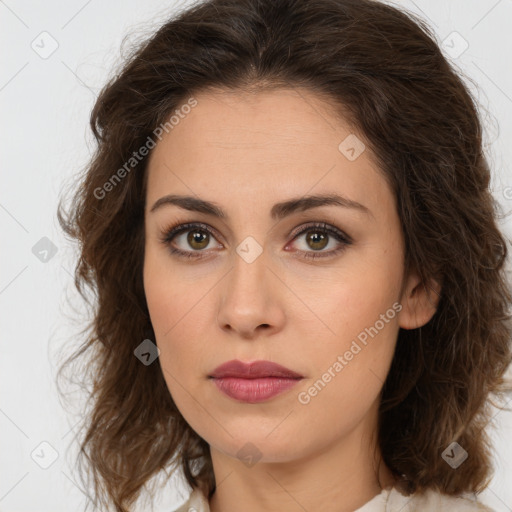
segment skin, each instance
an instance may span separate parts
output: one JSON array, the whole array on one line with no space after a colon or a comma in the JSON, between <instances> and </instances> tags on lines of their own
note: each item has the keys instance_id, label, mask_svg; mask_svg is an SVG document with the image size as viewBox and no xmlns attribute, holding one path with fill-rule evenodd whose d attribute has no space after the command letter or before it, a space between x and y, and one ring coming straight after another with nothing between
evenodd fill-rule
<instances>
[{"instance_id":1,"label":"skin","mask_svg":"<svg viewBox=\"0 0 512 512\"><path fill-rule=\"evenodd\" d=\"M335 117L333 107L313 93L302 89L280 89L256 93L209 91L194 96L198 103L155 147L149 158L145 218L144 286L165 380L178 409L192 428L210 445L217 488L209 503L212 512L235 512L243 502L245 512L322 510L327 511L352 511L367 502L393 481L376 445L378 404L382 387L392 360L399 328L410 329L426 324L435 313L436 295L428 296L415 273L404 277L404 241L393 195L367 148L352 162L337 147L353 131L342 119ZM231 359L274 361L305 376L295 387L260 404L241 403L221 393L207 375L220 364ZM298 394L309 389L365 329L373 325L396 302L403 307L325 387L305 405L298 402ZM280 221L270 218L270 210L275 203L307 195L334 192L365 205L372 214L331 205L294 213ZM160 239L174 222L201 222L215 230L203 244L189 245L186 232L178 234L171 244L185 251L205 254L204 259L190 260L173 255ZM313 222L325 222L350 236L352 242L339 253L314 260L306 259L300 251L328 253L341 245L331 234L325 246L312 244L306 233L293 240L292 231ZM169 204L150 212L155 201L168 194L192 195L217 203L229 216L224 220ZM250 235L264 251L250 264L235 249ZM243 446L261 457L256 464L247 464L236 455ZM400 296L401 279L406 279L405 292ZM314 233L326 233L313 227Z\"/></svg>"}]
</instances>

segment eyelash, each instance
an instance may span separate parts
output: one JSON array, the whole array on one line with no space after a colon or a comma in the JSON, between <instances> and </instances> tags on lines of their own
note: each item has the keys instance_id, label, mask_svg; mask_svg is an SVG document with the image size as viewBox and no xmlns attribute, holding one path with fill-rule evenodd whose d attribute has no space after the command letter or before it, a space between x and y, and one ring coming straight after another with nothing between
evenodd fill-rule
<instances>
[{"instance_id":1,"label":"eyelash","mask_svg":"<svg viewBox=\"0 0 512 512\"><path fill-rule=\"evenodd\" d=\"M353 243L350 237L337 228L324 222L317 222L307 225L297 233L292 235L294 241L302 235L315 230L329 234L342 244L341 246L336 249L327 252L309 251L297 251L303 253L304 258L311 259L325 258L336 255L340 253ZM199 260L205 257L202 253L208 251L184 251L171 246L172 240L181 233L195 230L206 232L215 238L215 234L206 224L200 223L177 223L167 228L162 234L160 238L160 242L167 246L172 254L182 258Z\"/></svg>"}]
</instances>

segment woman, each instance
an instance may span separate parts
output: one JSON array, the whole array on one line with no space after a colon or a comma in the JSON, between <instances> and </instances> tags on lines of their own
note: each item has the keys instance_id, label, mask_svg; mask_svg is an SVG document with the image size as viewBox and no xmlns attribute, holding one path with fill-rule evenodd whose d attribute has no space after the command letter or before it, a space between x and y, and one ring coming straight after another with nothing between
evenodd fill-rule
<instances>
[{"instance_id":1,"label":"woman","mask_svg":"<svg viewBox=\"0 0 512 512\"><path fill-rule=\"evenodd\" d=\"M503 376L511 360L509 304L511 297L503 269L508 247L496 224L494 200L489 189L490 172L482 151L482 129L474 101L422 22L395 8L371 0L210 0L189 8L167 22L133 54L119 74L102 91L92 113L91 126L99 145L67 214L59 206L58 218L67 235L80 241L81 257L75 273L79 291L88 284L98 296L89 336L73 359L90 352L87 369L93 380L92 407L84 423L81 452L93 479L95 503L126 512L160 470L182 469L192 492L180 511L330 510L335 511L490 510L475 499L491 476L490 446L484 429L490 418L489 399L506 391Z\"/></svg>"}]
</instances>

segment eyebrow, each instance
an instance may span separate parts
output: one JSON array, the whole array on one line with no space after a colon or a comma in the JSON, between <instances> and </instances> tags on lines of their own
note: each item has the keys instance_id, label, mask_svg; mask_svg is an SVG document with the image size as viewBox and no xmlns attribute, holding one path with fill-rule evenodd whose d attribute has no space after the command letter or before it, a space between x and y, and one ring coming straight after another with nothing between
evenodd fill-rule
<instances>
[{"instance_id":1,"label":"eyebrow","mask_svg":"<svg viewBox=\"0 0 512 512\"><path fill-rule=\"evenodd\" d=\"M320 194L300 197L277 203L272 207L270 215L273 220L280 220L296 212L300 212L319 207L333 205L345 208L355 209L369 216L373 217L372 212L365 206L357 202L337 194ZM228 220L229 216L219 205L213 202L201 199L197 197L182 195L166 195L157 200L151 208L150 212L154 212L159 209L167 205L175 205L183 209L197 212L223 219Z\"/></svg>"}]
</instances>

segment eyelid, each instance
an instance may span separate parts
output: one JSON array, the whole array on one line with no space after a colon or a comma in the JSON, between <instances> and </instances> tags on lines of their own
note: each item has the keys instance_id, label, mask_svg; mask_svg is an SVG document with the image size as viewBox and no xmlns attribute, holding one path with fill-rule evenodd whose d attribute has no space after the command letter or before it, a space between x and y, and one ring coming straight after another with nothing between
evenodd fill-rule
<instances>
[{"instance_id":1,"label":"eyelid","mask_svg":"<svg viewBox=\"0 0 512 512\"><path fill-rule=\"evenodd\" d=\"M316 229L320 230L324 230L328 232L334 232L347 243L354 243L351 237L343 231L332 224L328 222L324 221L313 221L311 222L307 222L296 228L287 236L294 239L308 230L312 230Z\"/></svg>"},{"instance_id":2,"label":"eyelid","mask_svg":"<svg viewBox=\"0 0 512 512\"><path fill-rule=\"evenodd\" d=\"M353 240L348 234L329 222L323 221L310 221L302 224L293 230L286 238L291 238L292 243L299 237L310 231L318 230L327 232L329 236L334 237L341 246L335 249L328 251L306 251L300 250L294 251L304 255L307 258L319 259L337 255L348 246L353 244ZM171 242L181 233L198 229L211 234L218 242L219 235L217 230L209 225L202 222L196 221L189 222L177 221L167 228L163 230L158 240L165 245L169 246L171 251L180 257L194 258L198 260L205 257L212 251L206 250L198 251L177 249L171 246Z\"/></svg>"},{"instance_id":3,"label":"eyelid","mask_svg":"<svg viewBox=\"0 0 512 512\"><path fill-rule=\"evenodd\" d=\"M160 242L164 243L170 243L171 239L184 232L199 228L205 231L214 235L216 239L222 238L216 229L207 224L200 222L184 222L178 221L172 224L168 227L162 230L161 234L159 237Z\"/></svg>"}]
</instances>

